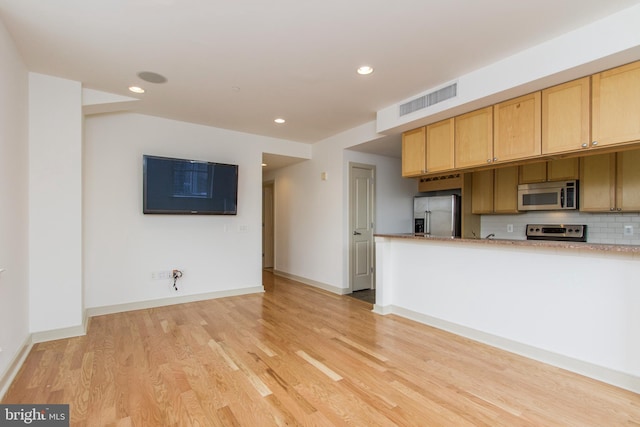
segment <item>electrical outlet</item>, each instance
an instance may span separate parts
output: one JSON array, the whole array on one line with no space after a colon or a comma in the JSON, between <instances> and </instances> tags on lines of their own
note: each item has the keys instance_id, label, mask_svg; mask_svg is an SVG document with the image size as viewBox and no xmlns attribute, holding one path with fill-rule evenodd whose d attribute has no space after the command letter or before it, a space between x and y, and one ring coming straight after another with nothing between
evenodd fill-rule
<instances>
[{"instance_id":1,"label":"electrical outlet","mask_svg":"<svg viewBox=\"0 0 640 427\"><path fill-rule=\"evenodd\" d=\"M239 225L238 228L238 232L247 232L249 228L248 225Z\"/></svg>"},{"instance_id":2,"label":"electrical outlet","mask_svg":"<svg viewBox=\"0 0 640 427\"><path fill-rule=\"evenodd\" d=\"M151 275L152 280L161 280L172 279L173 275L172 276L172 271L159 271L157 272L152 272Z\"/></svg>"},{"instance_id":3,"label":"electrical outlet","mask_svg":"<svg viewBox=\"0 0 640 427\"><path fill-rule=\"evenodd\" d=\"M633 225L624 225L624 236L633 236L634 232L634 230Z\"/></svg>"},{"instance_id":4,"label":"electrical outlet","mask_svg":"<svg viewBox=\"0 0 640 427\"><path fill-rule=\"evenodd\" d=\"M507 224L507 231L508 233L512 233L513 231L513 224Z\"/></svg>"}]
</instances>

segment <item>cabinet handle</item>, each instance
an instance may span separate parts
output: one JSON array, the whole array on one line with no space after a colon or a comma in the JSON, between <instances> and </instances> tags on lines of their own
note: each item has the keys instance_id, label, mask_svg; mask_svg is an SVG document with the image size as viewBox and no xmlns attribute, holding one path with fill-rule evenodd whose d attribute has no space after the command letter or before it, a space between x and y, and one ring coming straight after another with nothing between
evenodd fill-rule
<instances>
[{"instance_id":1,"label":"cabinet handle","mask_svg":"<svg viewBox=\"0 0 640 427\"><path fill-rule=\"evenodd\" d=\"M583 143L581 146L583 147L581 148L587 148L588 146L588 144L587 143Z\"/></svg>"},{"instance_id":2,"label":"cabinet handle","mask_svg":"<svg viewBox=\"0 0 640 427\"><path fill-rule=\"evenodd\" d=\"M492 160L491 159L487 159L487 163L491 163Z\"/></svg>"},{"instance_id":3,"label":"cabinet handle","mask_svg":"<svg viewBox=\"0 0 640 427\"><path fill-rule=\"evenodd\" d=\"M617 211L621 211L621 208L617 208Z\"/></svg>"},{"instance_id":4,"label":"cabinet handle","mask_svg":"<svg viewBox=\"0 0 640 427\"><path fill-rule=\"evenodd\" d=\"M592 146L597 146L598 144L598 142L597 141L593 141L592 144Z\"/></svg>"},{"instance_id":5,"label":"cabinet handle","mask_svg":"<svg viewBox=\"0 0 640 427\"><path fill-rule=\"evenodd\" d=\"M611 207L613 208L610 208L610 211L615 211L615 208Z\"/></svg>"},{"instance_id":6,"label":"cabinet handle","mask_svg":"<svg viewBox=\"0 0 640 427\"><path fill-rule=\"evenodd\" d=\"M493 159L494 162L498 160L497 156L496 158L495 156Z\"/></svg>"}]
</instances>

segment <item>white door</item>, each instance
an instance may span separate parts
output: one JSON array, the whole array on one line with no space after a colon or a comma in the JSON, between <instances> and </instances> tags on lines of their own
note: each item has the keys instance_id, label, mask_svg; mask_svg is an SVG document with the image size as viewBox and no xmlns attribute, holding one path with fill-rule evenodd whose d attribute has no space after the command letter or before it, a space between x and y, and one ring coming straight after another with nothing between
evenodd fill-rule
<instances>
[{"instance_id":1,"label":"white door","mask_svg":"<svg viewBox=\"0 0 640 427\"><path fill-rule=\"evenodd\" d=\"M263 185L263 213L262 222L263 228L262 232L263 254L263 268L274 268L274 205L273 203L274 199L273 194L274 186L273 182Z\"/></svg>"},{"instance_id":2,"label":"white door","mask_svg":"<svg viewBox=\"0 0 640 427\"><path fill-rule=\"evenodd\" d=\"M374 222L375 166L356 164L351 163L350 169L350 289L354 291L374 288Z\"/></svg>"}]
</instances>

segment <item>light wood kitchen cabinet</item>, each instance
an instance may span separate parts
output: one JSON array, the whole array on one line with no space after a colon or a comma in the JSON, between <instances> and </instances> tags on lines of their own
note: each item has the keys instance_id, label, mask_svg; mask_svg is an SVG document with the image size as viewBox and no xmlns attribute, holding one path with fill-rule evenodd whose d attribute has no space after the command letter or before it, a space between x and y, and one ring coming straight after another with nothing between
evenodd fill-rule
<instances>
[{"instance_id":1,"label":"light wood kitchen cabinet","mask_svg":"<svg viewBox=\"0 0 640 427\"><path fill-rule=\"evenodd\" d=\"M616 209L623 211L640 211L640 150L618 152L616 155Z\"/></svg>"},{"instance_id":2,"label":"light wood kitchen cabinet","mask_svg":"<svg viewBox=\"0 0 640 427\"><path fill-rule=\"evenodd\" d=\"M541 155L541 91L530 94L513 99L494 105L494 125L493 162L503 162L534 157Z\"/></svg>"},{"instance_id":3,"label":"light wood kitchen cabinet","mask_svg":"<svg viewBox=\"0 0 640 427\"><path fill-rule=\"evenodd\" d=\"M568 158L566 159L562 159L552 160L547 162L547 181L571 180L575 180L579 179L579 158Z\"/></svg>"},{"instance_id":4,"label":"light wood kitchen cabinet","mask_svg":"<svg viewBox=\"0 0 640 427\"><path fill-rule=\"evenodd\" d=\"M591 145L599 147L625 143L640 140L640 61L632 63L596 74L592 76L592 140Z\"/></svg>"},{"instance_id":5,"label":"light wood kitchen cabinet","mask_svg":"<svg viewBox=\"0 0 640 427\"><path fill-rule=\"evenodd\" d=\"M600 154L583 157L580 161L580 192L579 207L581 211L592 212L601 212L615 210L615 154Z\"/></svg>"},{"instance_id":6,"label":"light wood kitchen cabinet","mask_svg":"<svg viewBox=\"0 0 640 427\"><path fill-rule=\"evenodd\" d=\"M426 126L426 172L430 173L454 169L454 119L452 118Z\"/></svg>"},{"instance_id":7,"label":"light wood kitchen cabinet","mask_svg":"<svg viewBox=\"0 0 640 427\"><path fill-rule=\"evenodd\" d=\"M426 131L424 126L420 128L405 132L402 135L402 177L412 177L424 174L426 169Z\"/></svg>"},{"instance_id":8,"label":"light wood kitchen cabinet","mask_svg":"<svg viewBox=\"0 0 640 427\"><path fill-rule=\"evenodd\" d=\"M485 108L468 113L455 117L455 168L463 168L485 165L492 162L493 156L493 106Z\"/></svg>"},{"instance_id":9,"label":"light wood kitchen cabinet","mask_svg":"<svg viewBox=\"0 0 640 427\"><path fill-rule=\"evenodd\" d=\"M613 211L620 212L631 212L640 211L640 167L640 150L633 150L616 153L588 156L581 159L580 188L580 210L588 212L609 212Z\"/></svg>"},{"instance_id":10,"label":"light wood kitchen cabinet","mask_svg":"<svg viewBox=\"0 0 640 427\"><path fill-rule=\"evenodd\" d=\"M540 162L530 163L524 164L519 167L519 183L521 184L543 182L547 182L547 162L543 161L544 162Z\"/></svg>"},{"instance_id":11,"label":"light wood kitchen cabinet","mask_svg":"<svg viewBox=\"0 0 640 427\"><path fill-rule=\"evenodd\" d=\"M590 131L591 77L586 77L542 90L542 154L551 154L576 151L590 147Z\"/></svg>"},{"instance_id":12,"label":"light wood kitchen cabinet","mask_svg":"<svg viewBox=\"0 0 640 427\"><path fill-rule=\"evenodd\" d=\"M494 214L518 213L517 202L518 167L512 166L510 167L474 172L472 173L472 214Z\"/></svg>"},{"instance_id":13,"label":"light wood kitchen cabinet","mask_svg":"<svg viewBox=\"0 0 640 427\"><path fill-rule=\"evenodd\" d=\"M544 162L539 162L523 164L519 168L519 184L553 181L570 180L579 179L579 158L569 158L567 159L561 159Z\"/></svg>"},{"instance_id":14,"label":"light wood kitchen cabinet","mask_svg":"<svg viewBox=\"0 0 640 427\"><path fill-rule=\"evenodd\" d=\"M485 170L472 173L472 189L471 206L473 214L484 214L493 213L494 193L494 170Z\"/></svg>"}]
</instances>

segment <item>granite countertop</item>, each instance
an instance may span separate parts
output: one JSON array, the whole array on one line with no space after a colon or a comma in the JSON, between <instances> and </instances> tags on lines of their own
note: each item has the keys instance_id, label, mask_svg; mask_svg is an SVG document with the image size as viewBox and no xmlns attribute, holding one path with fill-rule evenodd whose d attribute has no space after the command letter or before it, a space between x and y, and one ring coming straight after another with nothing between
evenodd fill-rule
<instances>
[{"instance_id":1,"label":"granite countertop","mask_svg":"<svg viewBox=\"0 0 640 427\"><path fill-rule=\"evenodd\" d=\"M531 247L588 251L592 251L612 253L617 253L640 254L640 246L632 245L599 244L584 242L551 241L531 240L486 239L453 238L426 236L422 234L406 233L401 233L397 234L374 234L377 237L408 239L420 241L434 241L488 245Z\"/></svg>"}]
</instances>

